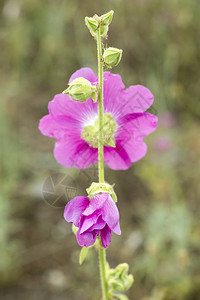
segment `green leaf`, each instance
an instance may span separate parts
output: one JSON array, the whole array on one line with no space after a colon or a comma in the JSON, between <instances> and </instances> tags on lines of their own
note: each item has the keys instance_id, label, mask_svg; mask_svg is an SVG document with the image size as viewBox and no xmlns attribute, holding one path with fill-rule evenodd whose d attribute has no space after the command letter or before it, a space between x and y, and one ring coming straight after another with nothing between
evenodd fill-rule
<instances>
[{"instance_id":1,"label":"green leaf","mask_svg":"<svg viewBox=\"0 0 200 300\"><path fill-rule=\"evenodd\" d=\"M79 263L81 266L84 261L88 253L89 248L85 247L82 247L81 251L80 252L79 259Z\"/></svg>"}]
</instances>

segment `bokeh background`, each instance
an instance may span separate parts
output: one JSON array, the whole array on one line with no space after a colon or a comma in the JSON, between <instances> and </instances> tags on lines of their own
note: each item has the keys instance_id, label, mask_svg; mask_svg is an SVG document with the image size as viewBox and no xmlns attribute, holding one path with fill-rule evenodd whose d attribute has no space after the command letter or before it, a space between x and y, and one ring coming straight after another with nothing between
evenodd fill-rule
<instances>
[{"instance_id":1,"label":"bokeh background","mask_svg":"<svg viewBox=\"0 0 200 300\"><path fill-rule=\"evenodd\" d=\"M145 158L135 164L127 171L114 171L106 169L106 177L110 184L115 183L121 217L122 237L114 236L107 253L112 268L121 262L128 262L136 280L128 293L130 299L153 300L200 300L200 229L199 225L200 209L199 199L200 157L199 121L200 101L200 4L198 0L170 0L166 1L152 0L104 0L100 1L66 0L0 0L0 66L0 220L0 299L5 300L54 300L75 299L90 300L100 299L100 292L97 253L91 250L83 266L78 265L79 248L69 226L63 219L64 196L58 204L54 205L51 198L44 196L44 184L50 176L65 176L65 187L69 186L67 196L72 198L74 192L82 193L96 175L95 166L84 172L74 169L63 169L55 160L52 153L54 144L54 140L41 135L38 129L38 120L47 113L47 105L54 95L64 90L71 74L80 67L88 66L97 71L96 50L95 43L84 24L84 17L96 13L100 15L112 9L115 13L106 44L124 49L121 64L112 72L120 73L126 86L139 83L149 87L155 96L155 101L151 111L159 117L158 130L146 139L149 149ZM55 193L60 193L60 186Z\"/></svg>"}]
</instances>

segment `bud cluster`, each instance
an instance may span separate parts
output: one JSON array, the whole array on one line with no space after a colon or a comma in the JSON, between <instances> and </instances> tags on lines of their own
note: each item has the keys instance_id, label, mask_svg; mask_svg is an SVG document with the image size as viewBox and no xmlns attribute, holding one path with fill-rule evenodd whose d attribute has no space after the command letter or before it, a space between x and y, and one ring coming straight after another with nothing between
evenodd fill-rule
<instances>
[{"instance_id":1,"label":"bud cluster","mask_svg":"<svg viewBox=\"0 0 200 300\"><path fill-rule=\"evenodd\" d=\"M113 13L112 9L111 11L99 17L96 13L93 17L86 17L85 19L85 23L89 30L91 34L94 38L97 38L97 30L100 30L100 36L103 38L107 38L108 29L113 17ZM101 60L104 64L106 67L110 68L114 67L118 65L121 59L122 55L122 50L117 48L112 47L108 47L110 48L105 49Z\"/></svg>"}]
</instances>

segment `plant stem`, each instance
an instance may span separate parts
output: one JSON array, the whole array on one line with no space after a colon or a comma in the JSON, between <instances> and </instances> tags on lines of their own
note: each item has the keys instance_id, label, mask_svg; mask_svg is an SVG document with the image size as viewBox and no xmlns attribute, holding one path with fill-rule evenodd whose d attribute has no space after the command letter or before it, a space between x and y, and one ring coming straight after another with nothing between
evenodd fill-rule
<instances>
[{"instance_id":1,"label":"plant stem","mask_svg":"<svg viewBox=\"0 0 200 300\"><path fill-rule=\"evenodd\" d=\"M99 82L98 103L98 111L99 127L98 148L98 164L99 178L99 182L102 183L104 182L104 162L103 147L104 147L103 143L104 139L103 132L103 121L104 123L103 115L104 111L103 110L103 64L101 60L102 56L102 48L100 30L100 26L97 32L97 42L98 64L98 74ZM99 254L100 270L101 281L103 300L109 300L108 291L108 289L106 277L106 252L102 245L101 241L100 244Z\"/></svg>"},{"instance_id":2,"label":"plant stem","mask_svg":"<svg viewBox=\"0 0 200 300\"><path fill-rule=\"evenodd\" d=\"M98 147L98 160L99 178L99 182L102 183L104 182L104 168L103 149L103 139L104 141L103 132L103 121L104 123L103 116L103 64L101 60L102 56L102 49L100 31L100 27L97 31L97 43L98 63L98 71L99 85L98 100L99 128Z\"/></svg>"},{"instance_id":3,"label":"plant stem","mask_svg":"<svg viewBox=\"0 0 200 300\"><path fill-rule=\"evenodd\" d=\"M101 244L100 242L99 258L100 266L100 272L101 280L102 290L103 300L109 300L108 291L106 276L106 252L102 245Z\"/></svg>"}]
</instances>

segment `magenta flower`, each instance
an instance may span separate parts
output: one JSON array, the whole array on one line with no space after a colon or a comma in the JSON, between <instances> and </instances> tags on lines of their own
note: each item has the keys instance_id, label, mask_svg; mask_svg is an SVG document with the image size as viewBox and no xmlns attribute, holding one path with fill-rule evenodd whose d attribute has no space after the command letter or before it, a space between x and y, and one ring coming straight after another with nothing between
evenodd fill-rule
<instances>
[{"instance_id":1,"label":"magenta flower","mask_svg":"<svg viewBox=\"0 0 200 300\"><path fill-rule=\"evenodd\" d=\"M121 79L120 75L104 72L104 161L111 169L126 169L130 167L132 163L138 161L146 154L147 146L143 140L143 138L154 131L157 125L157 117L145 111L152 105L154 97L148 89L140 85L131 86L124 90L125 87ZM71 100L68 95L62 94L57 94L49 104L49 114L43 117L40 121L39 128L42 134L57 139L54 150L54 155L57 161L65 167L75 167L81 169L86 168L98 161L98 103L94 103L91 98L82 103ZM90 81L93 85L97 84L98 79L90 68L82 68L74 73L70 78L69 82L78 77L83 77Z\"/></svg>"},{"instance_id":2,"label":"magenta flower","mask_svg":"<svg viewBox=\"0 0 200 300\"><path fill-rule=\"evenodd\" d=\"M76 235L79 245L83 247L87 247L94 244L98 235L100 234L102 244L104 248L108 247L111 241L111 231L120 236L121 232L119 222L119 213L117 207L115 203L112 199L109 194L104 193L100 193L92 197L91 200L87 197L79 196L71 200L66 206L64 212L64 217L66 221L72 223L79 228Z\"/></svg>"}]
</instances>

